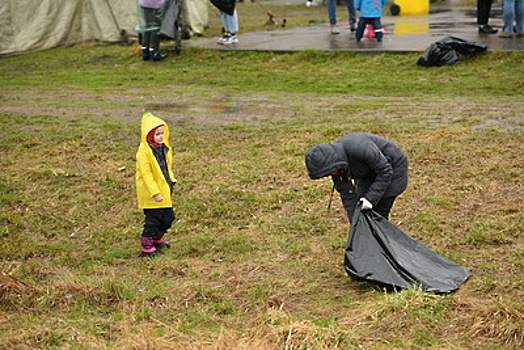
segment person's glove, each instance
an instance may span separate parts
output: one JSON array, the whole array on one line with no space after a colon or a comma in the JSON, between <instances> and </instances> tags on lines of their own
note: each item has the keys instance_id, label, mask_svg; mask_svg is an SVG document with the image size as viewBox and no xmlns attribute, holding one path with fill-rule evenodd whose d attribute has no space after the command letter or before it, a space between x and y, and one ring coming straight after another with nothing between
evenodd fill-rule
<instances>
[{"instance_id":1,"label":"person's glove","mask_svg":"<svg viewBox=\"0 0 524 350\"><path fill-rule=\"evenodd\" d=\"M367 199L363 197L361 199L360 197L359 203L362 211L363 210L371 210L373 207L372 203L367 200Z\"/></svg>"}]
</instances>

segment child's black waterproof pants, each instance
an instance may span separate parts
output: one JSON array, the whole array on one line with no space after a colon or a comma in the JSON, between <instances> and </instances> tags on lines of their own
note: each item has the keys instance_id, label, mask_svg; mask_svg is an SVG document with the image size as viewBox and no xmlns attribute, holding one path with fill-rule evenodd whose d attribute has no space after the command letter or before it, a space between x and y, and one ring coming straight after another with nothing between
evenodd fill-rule
<instances>
[{"instance_id":1,"label":"child's black waterproof pants","mask_svg":"<svg viewBox=\"0 0 524 350\"><path fill-rule=\"evenodd\" d=\"M144 227L142 237L148 237L153 238L157 232L165 232L170 229L175 219L175 214L173 208L159 208L157 209L144 209L145 219Z\"/></svg>"}]
</instances>

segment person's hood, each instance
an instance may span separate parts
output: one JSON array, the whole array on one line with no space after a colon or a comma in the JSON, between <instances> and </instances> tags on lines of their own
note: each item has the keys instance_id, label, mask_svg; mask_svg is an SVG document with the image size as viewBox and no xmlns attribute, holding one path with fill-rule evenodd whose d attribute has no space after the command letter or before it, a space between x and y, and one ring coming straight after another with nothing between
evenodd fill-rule
<instances>
[{"instance_id":1,"label":"person's hood","mask_svg":"<svg viewBox=\"0 0 524 350\"><path fill-rule=\"evenodd\" d=\"M156 128L163 125L164 127L164 143L169 147L169 128L166 122L150 113L144 113L142 117L141 124L141 141L147 144L147 137L150 132Z\"/></svg>"},{"instance_id":2,"label":"person's hood","mask_svg":"<svg viewBox=\"0 0 524 350\"><path fill-rule=\"evenodd\" d=\"M343 146L342 144L332 143L326 143L315 146L309 149L306 154L305 161L308 171L310 179L319 179L327 176L339 170L348 170L348 161L344 153Z\"/></svg>"}]
</instances>

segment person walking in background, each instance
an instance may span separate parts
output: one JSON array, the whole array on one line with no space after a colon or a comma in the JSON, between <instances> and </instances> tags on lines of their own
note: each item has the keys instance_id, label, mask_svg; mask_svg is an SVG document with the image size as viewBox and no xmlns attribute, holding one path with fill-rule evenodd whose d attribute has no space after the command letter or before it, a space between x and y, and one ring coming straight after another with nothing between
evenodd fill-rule
<instances>
[{"instance_id":1,"label":"person walking in background","mask_svg":"<svg viewBox=\"0 0 524 350\"><path fill-rule=\"evenodd\" d=\"M330 30L331 34L339 34L340 32L336 25L337 23L336 8L338 0L327 0L327 6L328 14L330 25ZM354 4L354 0L345 0L348 11L348 21L349 27L351 32L355 31L356 23L356 13Z\"/></svg>"},{"instance_id":2,"label":"person walking in background","mask_svg":"<svg viewBox=\"0 0 524 350\"><path fill-rule=\"evenodd\" d=\"M387 219L396 197L406 190L408 179L408 158L400 148L393 142L379 136L367 133L354 133L346 136L334 143L320 144L309 149L306 154L305 161L310 179L319 179L331 175L335 188L339 192L350 223L358 203L363 211L372 209Z\"/></svg>"},{"instance_id":3,"label":"person walking in background","mask_svg":"<svg viewBox=\"0 0 524 350\"><path fill-rule=\"evenodd\" d=\"M503 31L499 35L500 38L512 38L515 33L517 37L524 37L524 0L504 0L502 5L503 11L503 23L504 21Z\"/></svg>"},{"instance_id":4,"label":"person walking in background","mask_svg":"<svg viewBox=\"0 0 524 350\"><path fill-rule=\"evenodd\" d=\"M162 23L164 12L164 4L165 0L138 0L138 7L137 11L138 17L138 23L136 27L136 31L142 34L142 40L141 45L142 53L142 57L144 61L150 60L159 61L169 56L166 54L162 54L159 52L160 40L159 33Z\"/></svg>"},{"instance_id":5,"label":"person walking in background","mask_svg":"<svg viewBox=\"0 0 524 350\"><path fill-rule=\"evenodd\" d=\"M375 36L378 42L382 41L383 35L383 30L381 22L382 8L386 6L385 0L355 0L355 8L360 11L360 16L358 24L356 31L356 39L358 43L362 38L367 25L372 25L374 29Z\"/></svg>"},{"instance_id":6,"label":"person walking in background","mask_svg":"<svg viewBox=\"0 0 524 350\"><path fill-rule=\"evenodd\" d=\"M239 30L238 17L236 9L236 0L210 0L213 5L218 9L222 22L224 35L216 42L221 45L229 45L234 44L238 42L238 32Z\"/></svg>"},{"instance_id":7,"label":"person walking in background","mask_svg":"<svg viewBox=\"0 0 524 350\"><path fill-rule=\"evenodd\" d=\"M163 240L163 236L172 225L175 219L172 196L176 180L173 175L172 168L173 151L170 145L168 125L161 119L149 113L145 113L142 118L141 125L141 138L139 147L136 157L136 187L138 207L144 211L145 219L141 238L142 256L147 257L153 257L162 253L162 248L169 248L170 244Z\"/></svg>"},{"instance_id":8,"label":"person walking in background","mask_svg":"<svg viewBox=\"0 0 524 350\"><path fill-rule=\"evenodd\" d=\"M477 0L477 16L478 34L494 34L499 31L488 24L492 5L493 0Z\"/></svg>"}]
</instances>

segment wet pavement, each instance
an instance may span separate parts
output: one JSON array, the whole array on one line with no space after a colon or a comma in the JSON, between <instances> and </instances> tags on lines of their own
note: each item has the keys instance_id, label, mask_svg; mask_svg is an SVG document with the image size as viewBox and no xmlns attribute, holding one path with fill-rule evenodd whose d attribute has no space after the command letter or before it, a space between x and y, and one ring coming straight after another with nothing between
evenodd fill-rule
<instances>
[{"instance_id":1,"label":"wet pavement","mask_svg":"<svg viewBox=\"0 0 524 350\"><path fill-rule=\"evenodd\" d=\"M379 42L372 38L365 38L358 43L346 24L339 23L338 27L342 33L335 35L329 33L329 23L315 24L303 27L277 29L273 30L240 34L238 43L228 46L217 45L217 38L203 38L186 42L188 46L222 50L256 51L277 52L284 53L305 50L334 51L351 51L365 53L376 53L391 52L395 53L410 52L422 52L433 43L442 39L448 35L488 46L488 51L524 51L524 37L500 38L495 34L487 35L478 33L476 22L476 7L455 7L444 9L432 10L428 15L418 16L384 16L381 21L386 32L383 41ZM502 25L502 15L501 10L494 7L491 12L490 24L501 31Z\"/></svg>"}]
</instances>

